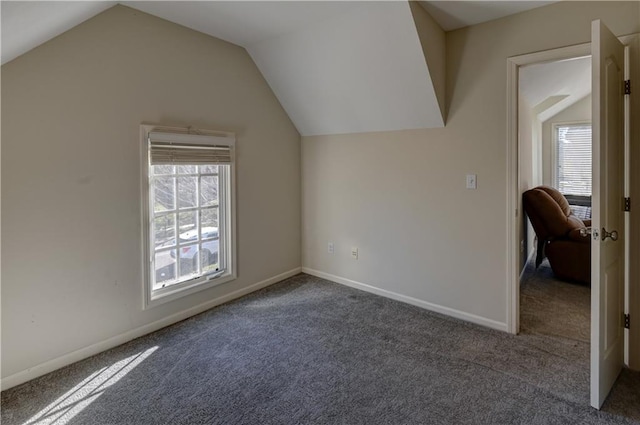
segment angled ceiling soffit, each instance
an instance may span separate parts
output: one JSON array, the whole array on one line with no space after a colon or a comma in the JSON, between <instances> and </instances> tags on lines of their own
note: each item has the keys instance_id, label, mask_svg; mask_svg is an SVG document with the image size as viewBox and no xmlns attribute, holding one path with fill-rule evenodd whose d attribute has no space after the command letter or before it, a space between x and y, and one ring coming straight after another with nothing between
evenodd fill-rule
<instances>
[{"instance_id":1,"label":"angled ceiling soffit","mask_svg":"<svg viewBox=\"0 0 640 425\"><path fill-rule=\"evenodd\" d=\"M443 120L446 122L445 88L446 78L446 46L445 33L439 25L428 12L415 1L410 1L409 4L428 70L428 75L433 86Z\"/></svg>"},{"instance_id":2,"label":"angled ceiling soffit","mask_svg":"<svg viewBox=\"0 0 640 425\"><path fill-rule=\"evenodd\" d=\"M283 106L302 135L324 135L439 127L444 127L444 63L440 59L444 54L443 34L427 24L425 36L435 38L425 41L425 50L419 38L414 18L408 2L360 2L343 13L293 32L281 35L249 45L247 49ZM425 57L425 51L433 55L434 83ZM420 15L420 27L431 18Z\"/></svg>"}]
</instances>

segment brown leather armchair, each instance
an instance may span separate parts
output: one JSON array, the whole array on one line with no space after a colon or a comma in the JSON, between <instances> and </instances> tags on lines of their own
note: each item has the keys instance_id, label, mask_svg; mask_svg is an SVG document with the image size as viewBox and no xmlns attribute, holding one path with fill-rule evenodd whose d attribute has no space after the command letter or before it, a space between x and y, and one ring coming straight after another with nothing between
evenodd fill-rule
<instances>
[{"instance_id":1,"label":"brown leather armchair","mask_svg":"<svg viewBox=\"0 0 640 425\"><path fill-rule=\"evenodd\" d=\"M523 207L536 233L538 240L536 263L536 269L546 256L555 275L560 278L590 284L591 280L591 251L590 234L584 231L592 225L590 220L583 221L573 214L566 198L557 190L548 186L539 186L523 193Z\"/></svg>"}]
</instances>

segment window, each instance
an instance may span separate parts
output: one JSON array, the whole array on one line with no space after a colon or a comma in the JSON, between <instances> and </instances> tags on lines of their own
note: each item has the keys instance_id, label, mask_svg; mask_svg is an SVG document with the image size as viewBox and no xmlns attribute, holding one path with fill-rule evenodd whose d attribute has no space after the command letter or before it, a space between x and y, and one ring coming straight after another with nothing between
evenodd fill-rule
<instances>
[{"instance_id":1,"label":"window","mask_svg":"<svg viewBox=\"0 0 640 425\"><path fill-rule=\"evenodd\" d=\"M144 153L145 222L144 237L146 257L145 307L153 306L204 289L235 279L234 262L233 192L234 136L229 134L189 134L186 129L172 129L142 126Z\"/></svg>"},{"instance_id":2,"label":"window","mask_svg":"<svg viewBox=\"0 0 640 425\"><path fill-rule=\"evenodd\" d=\"M592 191L592 159L591 124L582 123L580 124L559 124L554 126L555 157L554 166L554 186L562 193L566 195L576 195L590 198Z\"/></svg>"}]
</instances>

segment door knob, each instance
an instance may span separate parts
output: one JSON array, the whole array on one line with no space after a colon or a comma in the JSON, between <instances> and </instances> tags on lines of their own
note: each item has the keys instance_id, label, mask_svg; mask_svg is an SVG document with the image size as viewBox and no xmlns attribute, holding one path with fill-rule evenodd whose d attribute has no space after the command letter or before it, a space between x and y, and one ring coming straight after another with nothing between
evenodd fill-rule
<instances>
[{"instance_id":1,"label":"door knob","mask_svg":"<svg viewBox=\"0 0 640 425\"><path fill-rule=\"evenodd\" d=\"M602 230L602 234L601 237L603 242L604 240L605 242L606 238L611 238L612 241L617 241L618 239L618 233L616 230L610 231L612 232L607 232L605 228L603 226Z\"/></svg>"}]
</instances>

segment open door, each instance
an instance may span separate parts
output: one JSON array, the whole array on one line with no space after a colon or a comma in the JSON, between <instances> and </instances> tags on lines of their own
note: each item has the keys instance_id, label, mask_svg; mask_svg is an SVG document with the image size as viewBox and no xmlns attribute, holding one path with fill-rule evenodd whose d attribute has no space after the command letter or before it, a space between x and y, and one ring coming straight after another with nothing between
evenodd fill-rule
<instances>
[{"instance_id":1,"label":"open door","mask_svg":"<svg viewBox=\"0 0 640 425\"><path fill-rule=\"evenodd\" d=\"M592 97L593 101L592 130L593 152L592 249L591 332L591 406L600 409L623 366L624 358L624 275L625 271L624 244L624 122L624 45L598 20L592 23Z\"/></svg>"}]
</instances>

